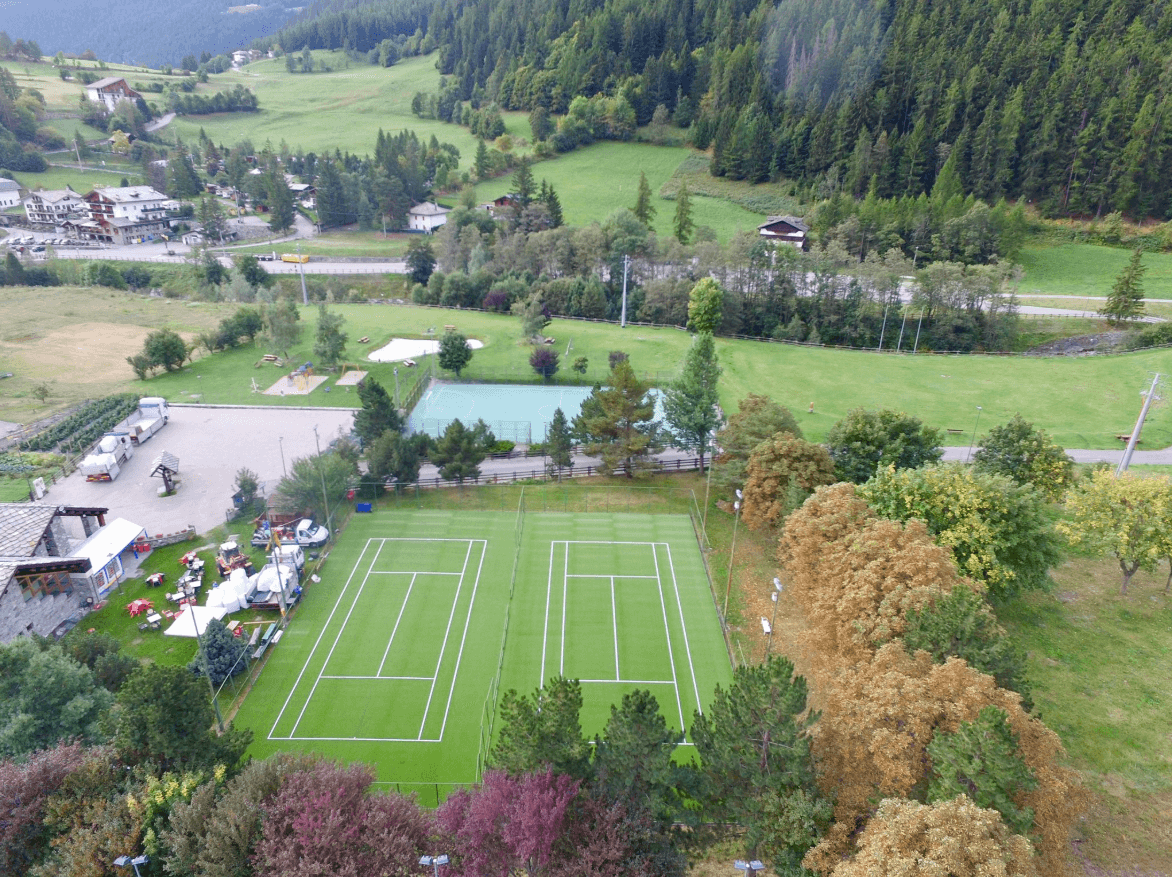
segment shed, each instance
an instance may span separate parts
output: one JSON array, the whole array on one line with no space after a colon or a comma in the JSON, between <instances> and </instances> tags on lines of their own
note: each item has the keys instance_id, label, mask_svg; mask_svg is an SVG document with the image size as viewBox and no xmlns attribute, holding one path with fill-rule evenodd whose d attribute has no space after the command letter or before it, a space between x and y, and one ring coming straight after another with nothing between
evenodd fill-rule
<instances>
[{"instance_id":1,"label":"shed","mask_svg":"<svg viewBox=\"0 0 1172 877\"><path fill-rule=\"evenodd\" d=\"M104 598L124 576L125 572L121 554L132 549L133 543L141 537L146 538L145 529L141 526L122 518L116 518L90 536L71 552L71 556L88 558L90 562L89 577L95 592L99 598Z\"/></svg>"},{"instance_id":2,"label":"shed","mask_svg":"<svg viewBox=\"0 0 1172 877\"><path fill-rule=\"evenodd\" d=\"M149 473L150 477L159 477L163 478L165 495L174 492L174 477L179 471L179 462L177 457L165 451L153 462Z\"/></svg>"}]
</instances>

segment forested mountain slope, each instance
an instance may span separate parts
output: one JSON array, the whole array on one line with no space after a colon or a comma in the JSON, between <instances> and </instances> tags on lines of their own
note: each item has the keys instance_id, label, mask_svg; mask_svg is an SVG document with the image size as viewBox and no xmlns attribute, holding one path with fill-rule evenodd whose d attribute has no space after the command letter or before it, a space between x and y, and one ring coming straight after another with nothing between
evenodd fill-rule
<instances>
[{"instance_id":1,"label":"forested mountain slope","mask_svg":"<svg viewBox=\"0 0 1172 877\"><path fill-rule=\"evenodd\" d=\"M234 50L280 27L294 13L285 4L271 0L173 0L164 4L151 0L17 0L4 4L0 26L14 38L34 39L48 56L61 52L78 55L89 49L106 62L135 63L156 66L166 63L177 64L183 56L208 52L214 55ZM252 5L259 7L247 12L229 12L230 8Z\"/></svg>"},{"instance_id":2,"label":"forested mountain slope","mask_svg":"<svg viewBox=\"0 0 1172 877\"><path fill-rule=\"evenodd\" d=\"M964 190L986 198L1026 198L1052 214L1095 214L1118 209L1134 216L1166 216L1172 206L1172 138L1168 94L1172 78L1172 4L1147 0L781 0L436 0L423 30L441 51L442 72L453 75L463 97L495 100L507 108L564 111L575 96L604 92L625 97L645 124L660 103L691 131L697 147L714 149L713 173L756 181L784 175L815 187L814 194L826 195L843 187L857 195L892 196L930 191L948 158ZM425 15L427 1L381 2L344 10L345 1L311 8L296 35L314 47L340 47L358 33L337 25L347 17L392 18L403 35L407 10ZM375 25L363 33L364 43L390 36ZM310 28L317 16L333 23Z\"/></svg>"}]
</instances>

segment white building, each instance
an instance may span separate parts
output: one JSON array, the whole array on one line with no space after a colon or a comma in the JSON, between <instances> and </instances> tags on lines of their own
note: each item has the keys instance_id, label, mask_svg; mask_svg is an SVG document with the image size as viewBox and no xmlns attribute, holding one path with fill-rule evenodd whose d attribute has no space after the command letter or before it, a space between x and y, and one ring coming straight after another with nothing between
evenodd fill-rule
<instances>
[{"instance_id":1,"label":"white building","mask_svg":"<svg viewBox=\"0 0 1172 877\"><path fill-rule=\"evenodd\" d=\"M19 193L20 185L10 179L0 177L0 210L5 209L19 205L21 201Z\"/></svg>"},{"instance_id":2,"label":"white building","mask_svg":"<svg viewBox=\"0 0 1172 877\"><path fill-rule=\"evenodd\" d=\"M411 208L408 214L408 229L429 232L433 231L446 223L446 217L451 210L431 202L424 202Z\"/></svg>"},{"instance_id":3,"label":"white building","mask_svg":"<svg viewBox=\"0 0 1172 877\"><path fill-rule=\"evenodd\" d=\"M95 222L104 219L127 219L137 222L145 220L161 220L165 218L168 211L178 208L178 203L149 186L136 186L117 188L98 188L84 196L91 217Z\"/></svg>"},{"instance_id":4,"label":"white building","mask_svg":"<svg viewBox=\"0 0 1172 877\"><path fill-rule=\"evenodd\" d=\"M30 193L22 202L29 222L56 226L68 219L83 217L89 214L86 202L81 195L68 186L62 190L38 190Z\"/></svg>"},{"instance_id":5,"label":"white building","mask_svg":"<svg viewBox=\"0 0 1172 877\"><path fill-rule=\"evenodd\" d=\"M123 100L134 100L142 96L130 87L122 77L107 77L86 86L86 94L90 101L103 104L109 112L113 112L119 102Z\"/></svg>"}]
</instances>

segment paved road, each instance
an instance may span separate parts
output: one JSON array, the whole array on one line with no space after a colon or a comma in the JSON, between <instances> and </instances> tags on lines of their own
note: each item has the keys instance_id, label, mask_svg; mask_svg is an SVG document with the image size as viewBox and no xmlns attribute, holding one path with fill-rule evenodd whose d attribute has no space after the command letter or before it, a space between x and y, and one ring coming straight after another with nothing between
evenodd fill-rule
<instances>
[{"instance_id":1,"label":"paved road","mask_svg":"<svg viewBox=\"0 0 1172 877\"><path fill-rule=\"evenodd\" d=\"M1113 449L1073 449L1067 448L1066 453L1077 463L1090 463L1105 462L1117 465L1122 457L1125 448ZM1172 447L1150 450L1134 450L1131 460L1131 465L1172 465ZM969 446L945 447L943 460L948 461L966 461L969 457Z\"/></svg>"},{"instance_id":2,"label":"paved road","mask_svg":"<svg viewBox=\"0 0 1172 877\"><path fill-rule=\"evenodd\" d=\"M141 447L114 482L89 483L77 472L50 488L45 500L59 504L109 507L111 517L123 517L145 527L149 533L170 533L193 523L201 534L225 522L225 512L230 506L237 471L244 466L253 470L267 489L273 490L292 460L316 453L315 424L323 450L341 429L348 433L353 423L353 409L325 408L301 409L282 407L245 408L172 406L170 423ZM156 494L163 482L148 475L152 464L164 450L178 457L181 486L173 497L161 498Z\"/></svg>"}]
</instances>

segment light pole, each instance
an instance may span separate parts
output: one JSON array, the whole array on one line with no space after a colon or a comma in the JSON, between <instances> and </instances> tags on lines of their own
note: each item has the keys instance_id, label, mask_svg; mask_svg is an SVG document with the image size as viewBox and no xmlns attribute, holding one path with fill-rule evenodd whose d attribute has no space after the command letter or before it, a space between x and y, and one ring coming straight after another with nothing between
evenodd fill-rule
<instances>
[{"instance_id":1,"label":"light pole","mask_svg":"<svg viewBox=\"0 0 1172 877\"><path fill-rule=\"evenodd\" d=\"M426 855L421 857L419 864L424 867L434 867L434 871L435 877L439 877L439 866L448 864L450 860L448 854L439 854L441 855L428 856Z\"/></svg>"},{"instance_id":2,"label":"light pole","mask_svg":"<svg viewBox=\"0 0 1172 877\"><path fill-rule=\"evenodd\" d=\"M400 406L399 372L397 366L393 368L393 372L395 380L395 406L397 410Z\"/></svg>"},{"instance_id":3,"label":"light pole","mask_svg":"<svg viewBox=\"0 0 1172 877\"><path fill-rule=\"evenodd\" d=\"M283 454L283 436L279 436L279 446L282 463L283 476L287 478L287 472L284 455Z\"/></svg>"},{"instance_id":4,"label":"light pole","mask_svg":"<svg viewBox=\"0 0 1172 877\"><path fill-rule=\"evenodd\" d=\"M330 513L325 480L320 448L320 441L318 435L318 428L316 424L313 430L315 435L315 445L317 449L317 465L322 486L323 496L323 500L327 522L327 530L332 530L332 521Z\"/></svg>"},{"instance_id":5,"label":"light pole","mask_svg":"<svg viewBox=\"0 0 1172 877\"><path fill-rule=\"evenodd\" d=\"M973 447L975 443L975 438L977 431L982 410L982 406L976 406L976 411L977 411L974 429L966 458L966 463L970 462Z\"/></svg>"},{"instance_id":6,"label":"light pole","mask_svg":"<svg viewBox=\"0 0 1172 877\"><path fill-rule=\"evenodd\" d=\"M627 311L627 282L630 263L630 257L624 254L623 261L623 276L622 299L620 328L625 328Z\"/></svg>"},{"instance_id":7,"label":"light pole","mask_svg":"<svg viewBox=\"0 0 1172 877\"><path fill-rule=\"evenodd\" d=\"M141 877L138 866L147 864L149 860L147 856L143 855L133 858L123 855L116 858L112 863L118 867L125 867L130 864L133 867L136 877Z\"/></svg>"},{"instance_id":8,"label":"light pole","mask_svg":"<svg viewBox=\"0 0 1172 877\"><path fill-rule=\"evenodd\" d=\"M776 576L773 580L774 590L771 594L771 598L773 603L772 618L770 623L769 636L767 647L766 658L770 657L773 631L775 625L777 606L783 587L778 578Z\"/></svg>"},{"instance_id":9,"label":"light pole","mask_svg":"<svg viewBox=\"0 0 1172 877\"><path fill-rule=\"evenodd\" d=\"M739 513L741 506L742 491L738 488L736 491L737 500L734 504L734 529L730 551L730 556L725 598L723 606L722 619L727 626L727 608L731 586L731 582L733 574L733 565L735 557L735 551L737 527L739 520Z\"/></svg>"}]
</instances>

